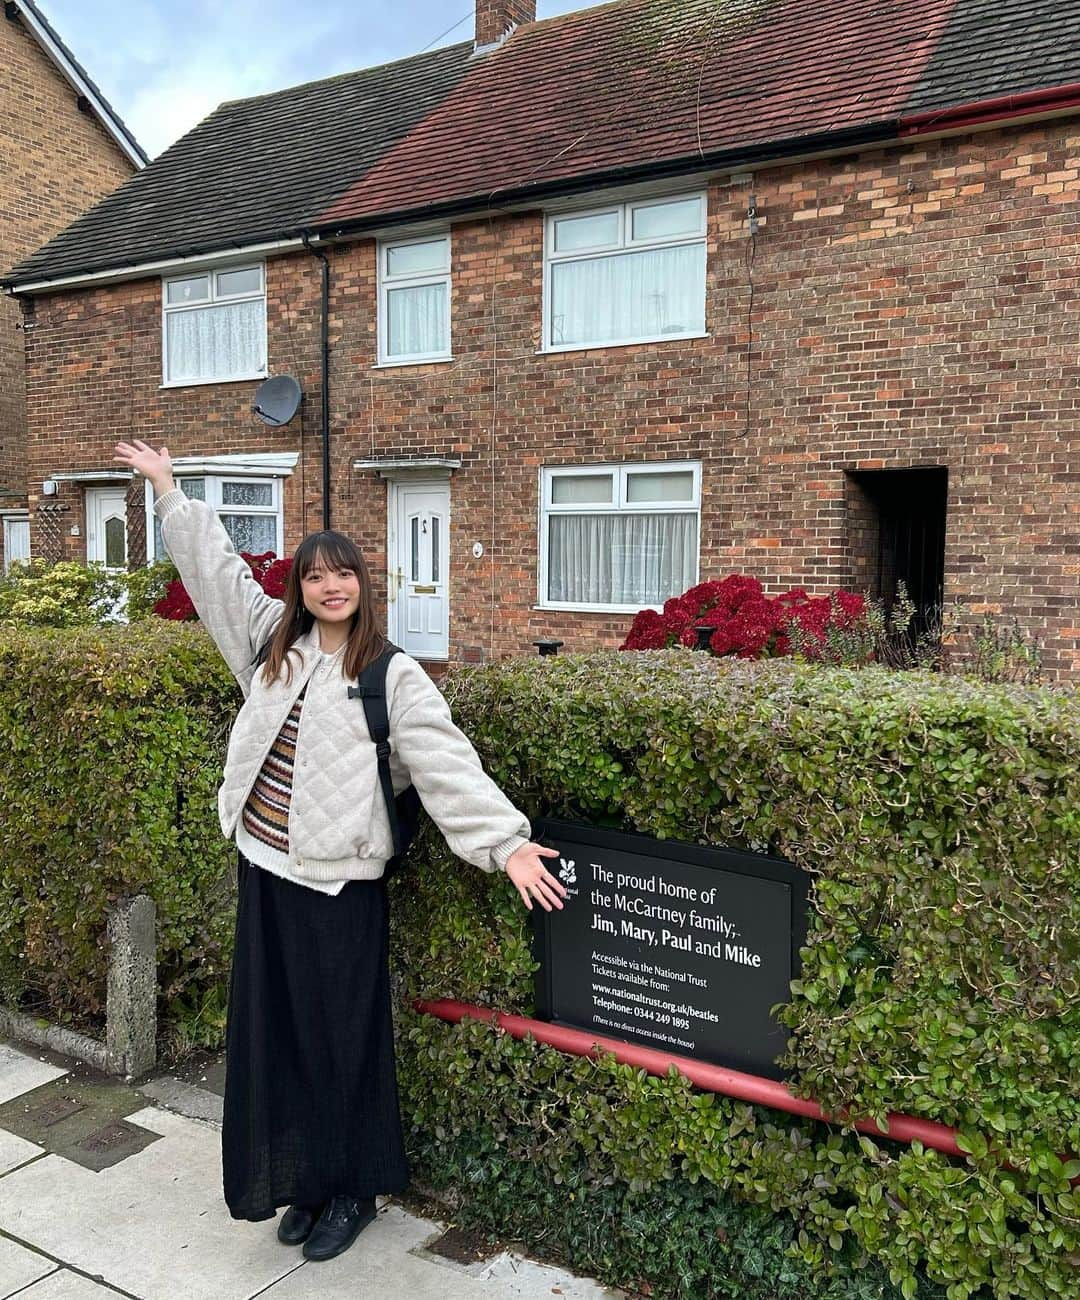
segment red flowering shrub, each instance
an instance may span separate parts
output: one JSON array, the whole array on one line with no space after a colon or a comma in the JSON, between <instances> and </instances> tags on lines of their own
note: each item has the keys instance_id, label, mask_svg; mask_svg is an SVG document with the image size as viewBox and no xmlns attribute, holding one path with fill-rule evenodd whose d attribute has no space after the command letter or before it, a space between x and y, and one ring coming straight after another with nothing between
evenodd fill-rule
<instances>
[{"instance_id":1,"label":"red flowering shrub","mask_svg":"<svg viewBox=\"0 0 1080 1300\"><path fill-rule=\"evenodd\" d=\"M247 562L258 584L271 597L283 600L287 580L292 564L291 558L278 559L272 550L258 555L241 552L241 558ZM194 606L182 582L178 579L169 583L163 598L153 606L154 612L162 618L180 621L196 620L197 616Z\"/></svg>"},{"instance_id":2,"label":"red flowering shrub","mask_svg":"<svg viewBox=\"0 0 1080 1300\"><path fill-rule=\"evenodd\" d=\"M824 653L829 632L850 628L864 616L864 597L843 590L824 597L811 597L800 587L771 598L765 596L760 582L748 576L734 574L722 580L704 582L665 602L662 613L645 609L636 616L621 650L666 648L680 643L694 648L698 643L697 626L716 628L708 644L713 654L752 658L791 655L796 647L808 659Z\"/></svg>"},{"instance_id":3,"label":"red flowering shrub","mask_svg":"<svg viewBox=\"0 0 1080 1300\"><path fill-rule=\"evenodd\" d=\"M197 616L194 606L180 579L175 579L169 583L164 596L153 607L154 613L163 618L178 621L188 621L195 620Z\"/></svg>"}]
</instances>

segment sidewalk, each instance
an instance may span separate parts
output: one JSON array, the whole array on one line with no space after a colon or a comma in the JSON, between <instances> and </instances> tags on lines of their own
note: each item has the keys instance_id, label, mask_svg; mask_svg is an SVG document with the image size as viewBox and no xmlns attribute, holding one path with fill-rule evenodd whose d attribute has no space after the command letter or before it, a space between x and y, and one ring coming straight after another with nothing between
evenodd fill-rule
<instances>
[{"instance_id":1,"label":"sidewalk","mask_svg":"<svg viewBox=\"0 0 1080 1300\"><path fill-rule=\"evenodd\" d=\"M391 1198L380 1203L379 1215L347 1253L325 1264L307 1263L298 1250L277 1243L274 1222L251 1224L231 1221L220 1195L218 1069L192 1081L164 1077L132 1088L51 1054L0 1042L0 1300L109 1300L118 1295L144 1300L325 1300L375 1296L380 1300L539 1300L617 1300L621 1294L505 1250L478 1260L444 1224L416 1216Z\"/></svg>"}]
</instances>

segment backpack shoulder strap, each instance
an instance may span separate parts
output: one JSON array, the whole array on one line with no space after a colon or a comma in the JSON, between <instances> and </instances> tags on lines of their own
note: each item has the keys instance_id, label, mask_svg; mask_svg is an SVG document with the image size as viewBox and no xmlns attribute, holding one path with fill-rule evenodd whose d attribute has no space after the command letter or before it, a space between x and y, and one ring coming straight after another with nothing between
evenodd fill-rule
<instances>
[{"instance_id":1,"label":"backpack shoulder strap","mask_svg":"<svg viewBox=\"0 0 1080 1300\"><path fill-rule=\"evenodd\" d=\"M388 645L384 651L361 672L357 685L348 689L349 698L361 698L370 735L375 743L379 777L390 824L395 856L401 852L401 835L389 761L391 751L389 743L390 727L385 685L388 666L394 655L400 652L399 647Z\"/></svg>"}]
</instances>

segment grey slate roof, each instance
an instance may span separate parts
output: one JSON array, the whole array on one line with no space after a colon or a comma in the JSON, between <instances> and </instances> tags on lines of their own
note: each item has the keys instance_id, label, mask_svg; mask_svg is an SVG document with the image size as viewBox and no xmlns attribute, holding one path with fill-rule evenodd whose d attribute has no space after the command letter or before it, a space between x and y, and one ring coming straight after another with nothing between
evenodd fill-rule
<instances>
[{"instance_id":1,"label":"grey slate roof","mask_svg":"<svg viewBox=\"0 0 1080 1300\"><path fill-rule=\"evenodd\" d=\"M253 98L226 103L134 177L8 273L1 283L30 282L294 237L446 95L465 73L472 46L471 41L395 62Z\"/></svg>"},{"instance_id":2,"label":"grey slate roof","mask_svg":"<svg viewBox=\"0 0 1080 1300\"><path fill-rule=\"evenodd\" d=\"M957 0L925 70L904 109L909 113L1080 81L1080 5L1074 0Z\"/></svg>"}]
</instances>

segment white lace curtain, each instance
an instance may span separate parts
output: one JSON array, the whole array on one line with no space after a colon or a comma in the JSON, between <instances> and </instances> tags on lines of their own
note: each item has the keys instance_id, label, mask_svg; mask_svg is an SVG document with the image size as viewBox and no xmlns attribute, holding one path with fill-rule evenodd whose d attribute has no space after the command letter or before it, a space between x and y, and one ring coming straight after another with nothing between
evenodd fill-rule
<instances>
[{"instance_id":1,"label":"white lace curtain","mask_svg":"<svg viewBox=\"0 0 1080 1300\"><path fill-rule=\"evenodd\" d=\"M166 313L167 351L167 377L170 382L194 379L208 379L258 375L265 367L265 300L259 299Z\"/></svg>"},{"instance_id":2,"label":"white lace curtain","mask_svg":"<svg viewBox=\"0 0 1080 1300\"><path fill-rule=\"evenodd\" d=\"M277 550L277 514L251 514L218 510L221 521L236 551L258 554ZM269 484L259 483L252 484L232 482L223 484L220 498L211 479L211 503L216 506L222 496L226 506L270 506L273 502L273 489ZM180 478L177 485L189 498L207 501L207 480L202 478ZM166 553L162 539L160 519L153 517L154 558L165 559Z\"/></svg>"},{"instance_id":3,"label":"white lace curtain","mask_svg":"<svg viewBox=\"0 0 1080 1300\"><path fill-rule=\"evenodd\" d=\"M704 333L705 245L695 245L631 252L614 256L554 263L552 267L551 346L574 345L620 339L662 337L666 334Z\"/></svg>"},{"instance_id":4,"label":"white lace curtain","mask_svg":"<svg viewBox=\"0 0 1080 1300\"><path fill-rule=\"evenodd\" d=\"M277 550L277 536L276 521L274 517L221 513L220 519L236 551L260 554Z\"/></svg>"},{"instance_id":5,"label":"white lace curtain","mask_svg":"<svg viewBox=\"0 0 1080 1300\"><path fill-rule=\"evenodd\" d=\"M391 289L388 293L388 327L387 338L388 356L395 357L439 354L448 352L449 346L446 336L446 283Z\"/></svg>"},{"instance_id":6,"label":"white lace curtain","mask_svg":"<svg viewBox=\"0 0 1080 1300\"><path fill-rule=\"evenodd\" d=\"M549 517L548 600L560 602L605 605L658 605L694 584L698 551L696 514L637 514L613 513L553 516Z\"/></svg>"}]
</instances>

